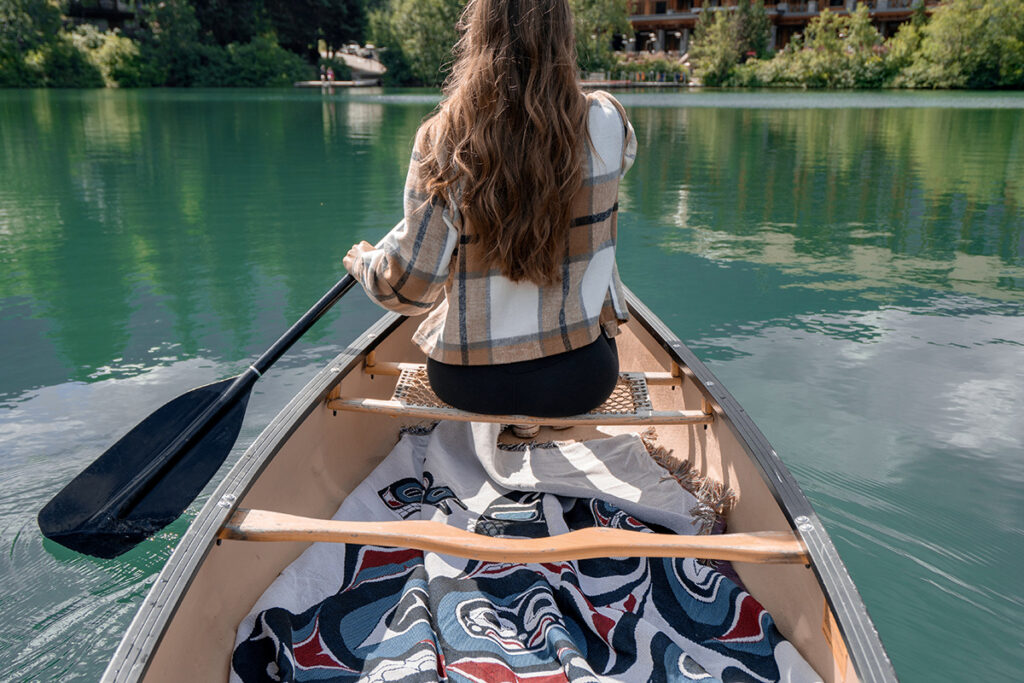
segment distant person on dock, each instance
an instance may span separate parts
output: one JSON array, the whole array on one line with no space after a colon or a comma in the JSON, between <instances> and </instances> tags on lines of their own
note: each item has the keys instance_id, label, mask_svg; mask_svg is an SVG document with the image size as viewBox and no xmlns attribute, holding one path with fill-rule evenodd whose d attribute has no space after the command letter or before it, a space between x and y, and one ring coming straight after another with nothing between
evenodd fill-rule
<instances>
[{"instance_id":1,"label":"distant person on dock","mask_svg":"<svg viewBox=\"0 0 1024 683\"><path fill-rule=\"evenodd\" d=\"M319 68L320 72L320 79L322 83L327 81L327 77L325 67L322 63Z\"/></svg>"},{"instance_id":2,"label":"distant person on dock","mask_svg":"<svg viewBox=\"0 0 1024 683\"><path fill-rule=\"evenodd\" d=\"M327 79L329 83L333 83L334 81L334 72L332 67L328 67L327 70Z\"/></svg>"},{"instance_id":3,"label":"distant person on dock","mask_svg":"<svg viewBox=\"0 0 1024 683\"><path fill-rule=\"evenodd\" d=\"M375 247L364 241L352 247L343 262L374 301L408 316L429 313L413 337L427 356L428 377L436 394L452 406L479 413L555 417L584 413L600 405L613 391L619 371L615 336L628 315L615 261L619 180L633 163L636 147L634 132L620 104L608 93L583 94L578 84L573 19L568 0L471 0L462 15L454 65L438 109L422 124L416 136L404 194L405 218Z\"/></svg>"}]
</instances>

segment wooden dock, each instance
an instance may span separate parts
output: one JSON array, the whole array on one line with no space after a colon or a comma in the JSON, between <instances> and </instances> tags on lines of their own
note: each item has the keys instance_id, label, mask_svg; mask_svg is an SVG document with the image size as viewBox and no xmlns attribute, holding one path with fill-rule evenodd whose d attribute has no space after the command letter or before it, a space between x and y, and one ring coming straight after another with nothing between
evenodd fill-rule
<instances>
[{"instance_id":1,"label":"wooden dock","mask_svg":"<svg viewBox=\"0 0 1024 683\"><path fill-rule=\"evenodd\" d=\"M693 84L672 82L613 80L604 80L600 81L588 80L580 82L580 86L585 89L620 89L627 88L650 89L677 88L686 88ZM335 88L370 87L382 85L378 79L360 79L362 80L330 81L313 80L295 82L293 87L302 88L320 88L324 89Z\"/></svg>"},{"instance_id":2,"label":"wooden dock","mask_svg":"<svg viewBox=\"0 0 1024 683\"><path fill-rule=\"evenodd\" d=\"M379 79L362 79L358 80L347 80L343 81L333 80L316 80L295 82L293 87L302 88L320 88L324 89L333 88L370 87L381 85Z\"/></svg>"},{"instance_id":3,"label":"wooden dock","mask_svg":"<svg viewBox=\"0 0 1024 683\"><path fill-rule=\"evenodd\" d=\"M585 89L612 89L635 88L648 89L671 88L686 88L689 84L682 82L665 81L661 82L657 81L604 80L585 80L580 82L581 87Z\"/></svg>"}]
</instances>

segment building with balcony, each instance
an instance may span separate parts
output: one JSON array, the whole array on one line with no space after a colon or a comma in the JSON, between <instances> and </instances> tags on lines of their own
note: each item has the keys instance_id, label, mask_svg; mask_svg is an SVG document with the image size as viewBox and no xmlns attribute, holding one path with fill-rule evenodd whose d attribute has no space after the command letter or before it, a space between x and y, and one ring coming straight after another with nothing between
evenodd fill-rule
<instances>
[{"instance_id":1,"label":"building with balcony","mask_svg":"<svg viewBox=\"0 0 1024 683\"><path fill-rule=\"evenodd\" d=\"M644 51L686 53L697 21L702 12L715 11L727 11L737 5L737 0L630 0L630 21L634 30L634 37L615 47L633 51ZM794 34L802 33L810 20L826 8L833 12L843 14L850 12L855 8L856 0L806 0L782 1L766 0L764 5L771 24L770 44L776 49L783 48ZM868 8L873 22L883 36L887 37L895 33L900 24L910 19L917 4L924 4L927 12L938 5L940 0L861 0Z\"/></svg>"}]
</instances>

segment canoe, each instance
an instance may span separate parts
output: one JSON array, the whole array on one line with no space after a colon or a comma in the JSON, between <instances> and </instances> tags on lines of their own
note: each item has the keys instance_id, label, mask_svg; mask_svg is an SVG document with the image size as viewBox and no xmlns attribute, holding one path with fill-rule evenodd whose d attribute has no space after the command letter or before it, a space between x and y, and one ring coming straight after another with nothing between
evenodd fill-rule
<instances>
[{"instance_id":1,"label":"canoe","mask_svg":"<svg viewBox=\"0 0 1024 683\"><path fill-rule=\"evenodd\" d=\"M272 421L227 474L182 537L124 635L104 674L104 681L226 680L238 625L270 583L316 539L342 539L388 544L386 533L366 537L372 530L326 524L347 495L388 455L402 426L422 423L424 419L475 419L469 415L394 392L406 385L424 359L410 339L419 321L388 312L318 373ZM825 681L895 681L897 677L857 590L816 513L783 462L740 405L702 363L636 296L626 293L633 318L618 338L620 367L639 382L649 401L621 413L583 416L565 421L574 424L557 439L593 439L637 429L637 425L657 424L659 444L689 460L691 469L732 489L736 500L727 513L724 548L704 547L692 551L694 557L729 558L746 588L772 615L780 631ZM537 550L488 538L498 545L480 549L512 562ZM431 536L429 529L418 548L451 551L466 539ZM417 547L401 529L396 546ZM262 532L278 542L252 542Z\"/></svg>"}]
</instances>

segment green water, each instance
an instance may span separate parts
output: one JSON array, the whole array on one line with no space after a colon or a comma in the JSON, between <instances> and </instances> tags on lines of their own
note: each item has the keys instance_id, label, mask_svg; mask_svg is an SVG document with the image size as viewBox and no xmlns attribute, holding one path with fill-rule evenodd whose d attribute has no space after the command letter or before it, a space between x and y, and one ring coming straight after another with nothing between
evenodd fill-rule
<instances>
[{"instance_id":1,"label":"green water","mask_svg":"<svg viewBox=\"0 0 1024 683\"><path fill-rule=\"evenodd\" d=\"M711 367L766 433L822 516L904 681L1020 680L1024 665L1024 384L1024 96L1016 94L816 94L766 93L624 94L640 140L639 160L622 185L619 264L624 279ZM0 649L6 680L95 679L186 523L182 520L118 561L96 561L42 541L33 518L43 502L139 419L181 391L242 370L340 276L344 251L359 238L374 241L400 217L402 187L413 131L438 98L425 92L336 94L283 91L0 92ZM363 296L348 296L257 385L235 454L239 454L306 380L379 314Z\"/></svg>"}]
</instances>

